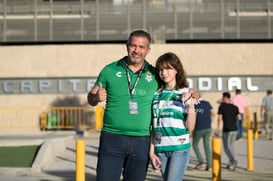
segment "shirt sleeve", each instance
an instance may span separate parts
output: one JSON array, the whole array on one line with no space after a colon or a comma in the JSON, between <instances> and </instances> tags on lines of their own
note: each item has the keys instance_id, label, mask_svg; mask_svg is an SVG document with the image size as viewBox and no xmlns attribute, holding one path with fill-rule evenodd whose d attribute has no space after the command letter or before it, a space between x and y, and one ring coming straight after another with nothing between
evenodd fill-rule
<instances>
[{"instance_id":1,"label":"shirt sleeve","mask_svg":"<svg viewBox=\"0 0 273 181\"><path fill-rule=\"evenodd\" d=\"M99 83L102 83L102 87L105 88L106 86L106 79L107 75L106 77L107 73L106 74L107 70L107 67L104 67L101 72L100 72L98 77L95 83L96 86L99 86Z\"/></svg>"}]
</instances>

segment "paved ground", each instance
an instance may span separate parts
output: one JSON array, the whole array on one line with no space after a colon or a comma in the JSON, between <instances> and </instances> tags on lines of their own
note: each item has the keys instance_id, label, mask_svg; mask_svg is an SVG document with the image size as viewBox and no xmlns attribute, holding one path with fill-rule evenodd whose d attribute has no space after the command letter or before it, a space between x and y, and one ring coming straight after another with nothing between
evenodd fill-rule
<instances>
[{"instance_id":1,"label":"paved ground","mask_svg":"<svg viewBox=\"0 0 273 181\"><path fill-rule=\"evenodd\" d=\"M1 145L8 139L14 141L17 139L23 140L44 139L51 139L63 137L69 137L68 141L66 141L66 146L62 151L57 153L53 158L48 158L48 162L44 164L41 172L24 172L17 169L11 169L5 172L0 170L0 180L7 181L71 181L75 180L75 155L76 151L75 146L77 140L84 140L86 145L85 148L86 180L95 180L95 170L96 168L99 132L91 132L87 134L81 135L70 132L65 134L53 133L40 136L15 136L11 138L1 136ZM247 171L248 165L247 158L247 140L244 138L236 142L236 155L238 162L238 167L234 172L221 168L221 181L230 181L243 180L254 181L273 180L273 141L266 140L264 137L260 136L258 140L253 140L254 166L254 171ZM207 171L194 169L194 167L197 162L194 152L192 150L191 155L190 163L184 177L184 181L199 181L212 180L212 173ZM159 172L154 172L150 167L146 181L163 181ZM223 151L221 157L222 163L222 167L226 167L227 159ZM42 156L50 157L47 152Z\"/></svg>"}]
</instances>

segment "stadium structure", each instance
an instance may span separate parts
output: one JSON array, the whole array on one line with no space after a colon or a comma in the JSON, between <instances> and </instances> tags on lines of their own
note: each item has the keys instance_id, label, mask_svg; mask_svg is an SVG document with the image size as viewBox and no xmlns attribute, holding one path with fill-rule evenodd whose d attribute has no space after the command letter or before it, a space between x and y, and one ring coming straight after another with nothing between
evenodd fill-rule
<instances>
[{"instance_id":1,"label":"stadium structure","mask_svg":"<svg viewBox=\"0 0 273 181\"><path fill-rule=\"evenodd\" d=\"M127 38L130 31L137 29L144 29L150 32L155 42L165 43L187 41L267 41L272 40L273 28L273 0L0 0L0 40L1 44L39 43L92 42L124 42Z\"/></svg>"}]
</instances>

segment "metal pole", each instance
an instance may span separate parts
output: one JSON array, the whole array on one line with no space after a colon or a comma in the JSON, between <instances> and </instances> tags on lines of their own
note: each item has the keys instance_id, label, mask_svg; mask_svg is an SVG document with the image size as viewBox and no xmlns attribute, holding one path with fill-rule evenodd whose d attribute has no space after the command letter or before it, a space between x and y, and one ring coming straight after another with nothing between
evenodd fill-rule
<instances>
[{"instance_id":1,"label":"metal pole","mask_svg":"<svg viewBox=\"0 0 273 181\"><path fill-rule=\"evenodd\" d=\"M45 112L44 111L41 115L41 130L44 131L45 131L45 130L47 126L47 113Z\"/></svg>"},{"instance_id":2,"label":"metal pole","mask_svg":"<svg viewBox=\"0 0 273 181\"><path fill-rule=\"evenodd\" d=\"M130 7L129 3L126 5L127 9L127 29L128 33L130 33L132 28L131 25L131 18L130 11Z\"/></svg>"},{"instance_id":3,"label":"metal pole","mask_svg":"<svg viewBox=\"0 0 273 181\"><path fill-rule=\"evenodd\" d=\"M225 23L224 19L225 21L224 16L224 4L223 0L221 0L220 3L220 9L221 13L220 11L221 15L221 38L224 39L225 37Z\"/></svg>"},{"instance_id":4,"label":"metal pole","mask_svg":"<svg viewBox=\"0 0 273 181\"><path fill-rule=\"evenodd\" d=\"M246 120L245 118L247 129L250 129L251 127L250 113L250 107L249 106L245 108L245 110Z\"/></svg>"},{"instance_id":5,"label":"metal pole","mask_svg":"<svg viewBox=\"0 0 273 181\"><path fill-rule=\"evenodd\" d=\"M237 26L237 39L240 39L240 15L239 17L240 11L240 4L239 0L236 1L236 6L237 10L236 13L237 11L237 16L236 20Z\"/></svg>"},{"instance_id":6,"label":"metal pole","mask_svg":"<svg viewBox=\"0 0 273 181\"><path fill-rule=\"evenodd\" d=\"M213 137L212 140L212 181L221 181L221 138L219 137Z\"/></svg>"},{"instance_id":7,"label":"metal pole","mask_svg":"<svg viewBox=\"0 0 273 181\"><path fill-rule=\"evenodd\" d=\"M85 181L85 141L83 140L77 140L76 143L76 181Z\"/></svg>"},{"instance_id":8,"label":"metal pole","mask_svg":"<svg viewBox=\"0 0 273 181\"><path fill-rule=\"evenodd\" d=\"M190 1L189 4L190 17L188 18L190 18L190 22L188 23L190 23L189 27L190 31L190 39L193 39L193 6L192 8L193 4L192 6L192 1Z\"/></svg>"},{"instance_id":9,"label":"metal pole","mask_svg":"<svg viewBox=\"0 0 273 181\"><path fill-rule=\"evenodd\" d=\"M49 17L50 15L49 20L49 38L51 42L53 39L53 0L50 0L50 8Z\"/></svg>"},{"instance_id":10,"label":"metal pole","mask_svg":"<svg viewBox=\"0 0 273 181\"><path fill-rule=\"evenodd\" d=\"M143 8L142 6L143 11L142 15L143 13L143 25L142 25L144 30L147 30L146 16L146 0L143 0L142 2Z\"/></svg>"},{"instance_id":11,"label":"metal pole","mask_svg":"<svg viewBox=\"0 0 273 181\"><path fill-rule=\"evenodd\" d=\"M247 170L249 171L253 171L254 170L253 159L253 131L252 129L248 129L247 136L247 141L248 145L247 143L248 155L248 166Z\"/></svg>"},{"instance_id":12,"label":"metal pole","mask_svg":"<svg viewBox=\"0 0 273 181\"><path fill-rule=\"evenodd\" d=\"M96 106L95 111L95 115L96 125L95 123L96 130L100 130L102 128L103 122L104 111L104 107L102 106Z\"/></svg>"},{"instance_id":13,"label":"metal pole","mask_svg":"<svg viewBox=\"0 0 273 181\"><path fill-rule=\"evenodd\" d=\"M175 0L175 3L173 5L174 21L174 38L177 39L178 37L178 22L177 24L178 20L177 12L176 3L177 3Z\"/></svg>"},{"instance_id":14,"label":"metal pole","mask_svg":"<svg viewBox=\"0 0 273 181\"><path fill-rule=\"evenodd\" d=\"M268 19L267 17L268 21L268 38L272 38L272 34L271 30L272 32L271 21L271 15L270 17L271 11L270 4L270 0L268 0L267 3L267 9L268 7L267 14Z\"/></svg>"},{"instance_id":15,"label":"metal pole","mask_svg":"<svg viewBox=\"0 0 273 181\"><path fill-rule=\"evenodd\" d=\"M258 138L258 127L257 118L257 114L258 113L254 112L254 139L257 140Z\"/></svg>"},{"instance_id":16,"label":"metal pole","mask_svg":"<svg viewBox=\"0 0 273 181\"><path fill-rule=\"evenodd\" d=\"M80 39L83 40L84 40L84 0L80 0L80 5L81 13L80 11L81 15L80 28L80 33L81 31L80 35Z\"/></svg>"},{"instance_id":17,"label":"metal pole","mask_svg":"<svg viewBox=\"0 0 273 181\"><path fill-rule=\"evenodd\" d=\"M38 10L37 6L37 2L38 1L34 0L34 41L37 41L38 40L37 36L38 34L37 30L38 32L37 18L37 8Z\"/></svg>"},{"instance_id":18,"label":"metal pole","mask_svg":"<svg viewBox=\"0 0 273 181\"><path fill-rule=\"evenodd\" d=\"M100 15L99 17L100 11L99 0L96 0L96 40L100 40Z\"/></svg>"},{"instance_id":19,"label":"metal pole","mask_svg":"<svg viewBox=\"0 0 273 181\"><path fill-rule=\"evenodd\" d=\"M6 0L4 0L3 3L3 9L4 7L3 11L4 9L3 20L3 42L6 42L7 40L7 4Z\"/></svg>"}]
</instances>

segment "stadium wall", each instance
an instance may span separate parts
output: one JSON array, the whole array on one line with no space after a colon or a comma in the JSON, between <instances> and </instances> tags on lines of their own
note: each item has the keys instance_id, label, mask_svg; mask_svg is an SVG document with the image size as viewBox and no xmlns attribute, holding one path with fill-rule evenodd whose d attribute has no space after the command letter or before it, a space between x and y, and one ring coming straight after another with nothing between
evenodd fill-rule
<instances>
[{"instance_id":1,"label":"stadium wall","mask_svg":"<svg viewBox=\"0 0 273 181\"><path fill-rule=\"evenodd\" d=\"M49 45L5 46L0 46L0 54L1 66L0 77L2 81L1 89L3 89L3 80L16 79L35 79L51 77L51 78L88 77L96 78L101 70L105 65L126 55L126 47L122 44L68 44L64 45ZM273 43L221 43L196 43L194 44L188 43L186 44L153 44L152 49L147 59L150 63L154 64L158 56L166 52L174 52L180 57L186 71L189 76L201 77L208 76L228 76L232 77L249 76L267 76L271 81L271 85L266 85L273 89ZM43 94L33 93L35 94L24 93L6 94L2 92L0 95L0 107L40 107L37 111L37 124L34 120L35 127L39 128L38 121L39 114L52 104L56 100L71 96L77 96L80 100L82 105L87 105L86 100L87 91L79 93L49 93ZM247 90L243 90L243 95L247 97L248 104L259 107L262 97L266 95L264 90L251 91ZM200 91L203 98L209 100L216 111L218 107L216 101L221 98L222 91ZM14 117L8 121L15 122L19 121L20 115ZM0 123L4 120L0 117ZM234 95L234 91L230 92Z\"/></svg>"}]
</instances>

